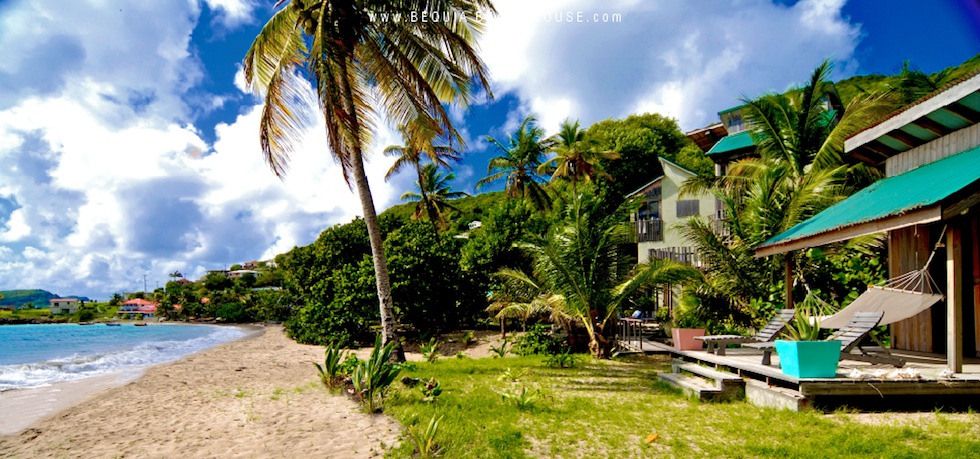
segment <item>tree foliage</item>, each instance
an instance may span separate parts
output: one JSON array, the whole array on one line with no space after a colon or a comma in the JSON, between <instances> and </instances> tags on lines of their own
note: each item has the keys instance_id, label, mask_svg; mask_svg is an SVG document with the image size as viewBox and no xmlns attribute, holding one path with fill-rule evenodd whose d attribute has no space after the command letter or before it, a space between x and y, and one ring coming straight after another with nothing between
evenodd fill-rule
<instances>
[{"instance_id":1,"label":"tree foliage","mask_svg":"<svg viewBox=\"0 0 980 459\"><path fill-rule=\"evenodd\" d=\"M565 318L584 328L589 338L589 348L596 358L609 358L612 347L612 336L616 318L629 298L642 288L697 277L698 273L688 266L670 261L656 260L648 264L635 265L631 262L633 255L628 243L632 241L632 230L628 223L629 214L634 210L634 202L624 202L613 212L608 214L598 211L602 203L590 190L572 196L561 212L561 219L544 236L533 242L522 243L518 246L532 257L533 274L510 270L502 270L499 275L527 286L541 305L552 311L553 316Z\"/></svg>"}]
</instances>

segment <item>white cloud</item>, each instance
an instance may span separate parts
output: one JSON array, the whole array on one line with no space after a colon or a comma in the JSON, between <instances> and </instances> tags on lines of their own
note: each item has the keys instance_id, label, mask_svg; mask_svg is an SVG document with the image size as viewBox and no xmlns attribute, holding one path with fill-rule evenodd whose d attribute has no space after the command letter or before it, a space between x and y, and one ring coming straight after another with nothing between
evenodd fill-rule
<instances>
[{"instance_id":1,"label":"white cloud","mask_svg":"<svg viewBox=\"0 0 980 459\"><path fill-rule=\"evenodd\" d=\"M231 28L240 24L252 22L252 14L255 8L254 1L248 0L204 0L209 8L219 13L220 21L226 28Z\"/></svg>"},{"instance_id":2,"label":"white cloud","mask_svg":"<svg viewBox=\"0 0 980 459\"><path fill-rule=\"evenodd\" d=\"M78 2L61 9L22 1L6 7L4 23L49 25L53 27L14 27L0 30L0 41L8 58L0 66L0 89L13 89L0 95L0 255L0 288L44 288L58 293L104 297L110 292L140 290L146 273L150 289L176 269L191 277L237 262L268 258L311 241L326 227L362 214L358 196L348 188L326 145L322 122L310 131L303 144L292 156L290 174L280 182L263 162L258 140L259 107L246 107L233 122L216 126L214 143L209 145L195 128L184 100L204 75L190 42L199 11L196 4L173 2L136 6ZM370 152L367 167L377 208L382 209L398 201L398 190L381 180L392 160L379 154L382 147L401 140L383 125ZM73 65L32 68L32 53L69 56ZM211 2L211 8L223 8L229 17L244 17L243 3ZM58 30L60 49L42 50L36 45L54 41L52 30ZM48 83L33 84L40 74Z\"/></svg>"},{"instance_id":3,"label":"white cloud","mask_svg":"<svg viewBox=\"0 0 980 459\"><path fill-rule=\"evenodd\" d=\"M111 292L141 289L144 273L151 288L176 269L191 277L237 262L267 258L313 240L322 229L362 214L360 203L329 154L321 122L292 156L290 172L282 182L267 169L258 146L259 107L244 105L232 121L216 125L214 138L204 138L211 126L195 126L194 111L219 110L245 90L240 68L231 81L212 82L192 40L205 3L225 29L252 23L255 1L217 0L137 3L96 0L52 3L16 0L4 4L0 29L0 185L0 288L44 288L58 293L103 296ZM484 133L505 140L529 111L552 133L565 117L579 118L583 125L648 109L677 117L685 129L713 122L716 112L737 103L735 98L785 86L805 78L818 62L828 56L849 60L858 31L840 18L841 1L803 0L789 8L762 1L677 2L553 0L529 3L497 0L500 17L491 20L481 44L499 95L512 90L521 100L498 131L472 133L461 127L472 151L485 149ZM392 128L381 122L366 165L377 209L398 203L400 192L411 187L414 177L402 173L389 184L382 180L393 160L380 154L385 146L402 142ZM579 11L584 20L619 14L623 22L578 23ZM462 179L475 174L470 166L459 167ZM211 82L220 87L216 94L201 94ZM238 65L237 57L217 65Z\"/></svg>"},{"instance_id":4,"label":"white cloud","mask_svg":"<svg viewBox=\"0 0 980 459\"><path fill-rule=\"evenodd\" d=\"M636 112L653 111L678 119L683 129L697 128L718 120L716 112L738 104L737 98L774 90L782 90L795 81L803 81L824 58L851 61L858 37L858 29L841 17L842 0L802 0L790 8L764 1L706 1L669 2L556 0L531 3L502 0L495 3L501 15L490 20L482 43L484 57L498 86L497 93L513 90L551 133L565 117L579 118L584 126L601 119L623 117Z\"/></svg>"}]
</instances>

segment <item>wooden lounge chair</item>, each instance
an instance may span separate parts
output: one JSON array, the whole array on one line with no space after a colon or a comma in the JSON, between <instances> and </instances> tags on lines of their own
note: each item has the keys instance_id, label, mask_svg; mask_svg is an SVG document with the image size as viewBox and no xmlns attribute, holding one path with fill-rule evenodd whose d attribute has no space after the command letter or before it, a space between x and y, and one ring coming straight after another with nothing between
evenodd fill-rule
<instances>
[{"instance_id":1,"label":"wooden lounge chair","mask_svg":"<svg viewBox=\"0 0 980 459\"><path fill-rule=\"evenodd\" d=\"M709 354L713 352L720 356L724 356L727 344L764 343L774 341L787 324L792 320L795 314L795 309L782 309L755 335L750 337L735 335L719 335L699 336L694 338L703 341L706 345L706 350Z\"/></svg>"},{"instance_id":2,"label":"wooden lounge chair","mask_svg":"<svg viewBox=\"0 0 980 459\"><path fill-rule=\"evenodd\" d=\"M885 312L856 312L845 326L832 334L827 340L838 340L842 341L841 359L859 360L873 363L890 364L900 369L906 362L902 359L891 355L890 351L870 333L880 322ZM881 350L871 351L862 348L860 344L865 337L871 337Z\"/></svg>"},{"instance_id":3,"label":"wooden lounge chair","mask_svg":"<svg viewBox=\"0 0 980 459\"><path fill-rule=\"evenodd\" d=\"M842 344L840 359L860 360L875 363L889 364L900 368L906 363L903 359L892 356L889 350L870 334L882 319L884 312L856 312L845 325L830 336L827 340L840 340ZM774 347L774 342L750 343L745 346L764 350L762 365L770 365L771 353ZM862 348L860 344L864 338L869 336L881 347L880 351L873 352ZM857 353L851 352L857 348Z\"/></svg>"}]
</instances>

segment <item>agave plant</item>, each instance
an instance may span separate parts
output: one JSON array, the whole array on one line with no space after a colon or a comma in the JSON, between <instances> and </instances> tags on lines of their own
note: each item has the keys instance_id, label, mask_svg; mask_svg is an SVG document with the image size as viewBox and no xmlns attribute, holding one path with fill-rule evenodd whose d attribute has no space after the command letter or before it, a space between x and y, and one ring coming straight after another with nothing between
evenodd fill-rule
<instances>
[{"instance_id":1,"label":"agave plant","mask_svg":"<svg viewBox=\"0 0 980 459\"><path fill-rule=\"evenodd\" d=\"M324 364L322 367L319 363L313 362L313 364L317 369L320 375L321 381L330 391L340 386L341 381L348 375L344 373L341 361L342 353L340 347L331 342L326 346Z\"/></svg>"},{"instance_id":2,"label":"agave plant","mask_svg":"<svg viewBox=\"0 0 980 459\"><path fill-rule=\"evenodd\" d=\"M389 362L396 343L390 342L382 346L382 336L378 335L370 357L366 360L361 362L354 370L352 377L352 383L357 397L367 408L369 412L381 411L383 407L384 397L387 391L401 370L400 366Z\"/></svg>"}]
</instances>

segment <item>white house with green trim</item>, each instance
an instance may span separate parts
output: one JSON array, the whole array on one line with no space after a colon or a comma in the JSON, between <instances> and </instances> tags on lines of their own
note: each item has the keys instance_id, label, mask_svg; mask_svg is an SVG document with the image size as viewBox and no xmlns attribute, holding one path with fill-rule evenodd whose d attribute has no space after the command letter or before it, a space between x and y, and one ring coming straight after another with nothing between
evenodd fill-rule
<instances>
[{"instance_id":1,"label":"white house with green trim","mask_svg":"<svg viewBox=\"0 0 980 459\"><path fill-rule=\"evenodd\" d=\"M631 198L643 196L644 200L639 210L632 218L637 237L638 261L644 262L654 259L673 259L691 264L697 264L694 248L690 244L682 235L678 226L688 219L697 216L707 220L715 216L715 198L708 193L695 196L680 196L680 188L684 181L697 175L667 160L660 158L663 173L627 196Z\"/></svg>"}]
</instances>

